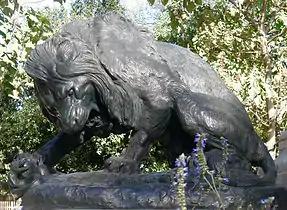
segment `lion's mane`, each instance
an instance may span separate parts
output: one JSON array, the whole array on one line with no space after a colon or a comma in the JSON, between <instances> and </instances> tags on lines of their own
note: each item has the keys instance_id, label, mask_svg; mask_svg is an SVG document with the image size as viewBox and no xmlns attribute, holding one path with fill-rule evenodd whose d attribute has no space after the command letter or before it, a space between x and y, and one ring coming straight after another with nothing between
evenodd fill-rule
<instances>
[{"instance_id":1,"label":"lion's mane","mask_svg":"<svg viewBox=\"0 0 287 210\"><path fill-rule=\"evenodd\" d=\"M94 21L75 21L65 26L61 31L51 38L47 40L42 44L38 45L32 52L26 64L26 73L33 78L35 82L36 90L42 86L39 83L47 85L53 91L53 83L57 83L68 84L70 78L81 76L86 76L91 82L96 90L95 94L100 101L98 101L108 112L111 118L116 119L121 125L133 125L138 119L137 113L142 109L142 105L136 93L118 77L111 74L109 70L100 60L98 54L97 41L96 34L92 37L86 34L91 34L91 30L95 30ZM78 26L84 27L84 30L75 30Z\"/></svg>"}]
</instances>

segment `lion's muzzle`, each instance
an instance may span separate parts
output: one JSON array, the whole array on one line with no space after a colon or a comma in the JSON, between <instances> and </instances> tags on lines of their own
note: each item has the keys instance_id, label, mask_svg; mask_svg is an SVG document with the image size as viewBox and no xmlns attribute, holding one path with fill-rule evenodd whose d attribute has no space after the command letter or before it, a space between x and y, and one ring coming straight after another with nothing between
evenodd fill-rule
<instances>
[{"instance_id":1,"label":"lion's muzzle","mask_svg":"<svg viewBox=\"0 0 287 210\"><path fill-rule=\"evenodd\" d=\"M85 107L79 106L71 106L68 110L64 110L64 113L60 119L60 125L63 131L67 133L74 133L79 131L82 130L87 120L88 120L89 112L88 110L85 110Z\"/></svg>"}]
</instances>

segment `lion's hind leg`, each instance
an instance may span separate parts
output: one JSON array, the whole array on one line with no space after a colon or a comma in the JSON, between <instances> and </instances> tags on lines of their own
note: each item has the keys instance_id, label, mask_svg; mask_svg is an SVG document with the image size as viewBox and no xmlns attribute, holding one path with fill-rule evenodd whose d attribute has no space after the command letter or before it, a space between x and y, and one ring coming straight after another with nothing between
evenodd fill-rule
<instances>
[{"instance_id":1,"label":"lion's hind leg","mask_svg":"<svg viewBox=\"0 0 287 210\"><path fill-rule=\"evenodd\" d=\"M223 149L218 138L223 137L228 139L228 144L234 148L234 152L230 158L231 163L234 162L240 168L234 168L234 164L227 164L226 167L228 173L233 175L233 171L238 171L242 170L242 173L246 173L246 177L242 181L242 183L236 183L239 185L250 185L250 183L258 184L260 180L258 176L253 176L251 169L247 169L246 167L250 168L250 165L263 167L266 177L261 179L262 183L273 182L274 180L274 165L267 153L263 149L261 140L253 138L255 136L255 132L249 119L247 113L243 110L237 110L239 108L218 98L202 94L185 92L185 93L177 96L175 110L177 115L184 130L193 138L196 133L207 134L206 147L210 148L204 152L209 151L214 152L215 149ZM228 177L232 179L236 177ZM246 179L247 183L243 181ZM242 157L241 159L236 157ZM248 177L251 178L247 180Z\"/></svg>"},{"instance_id":2,"label":"lion's hind leg","mask_svg":"<svg viewBox=\"0 0 287 210\"><path fill-rule=\"evenodd\" d=\"M205 133L215 137L226 137L224 138L233 137L240 138L241 135L238 131L242 129L242 124L238 118L241 113L236 113L237 109L231 105L221 99L202 94L196 93L184 93L176 97L175 111L178 117L182 127L186 132L193 136L197 133ZM212 143L214 143L219 145L217 139Z\"/></svg>"}]
</instances>

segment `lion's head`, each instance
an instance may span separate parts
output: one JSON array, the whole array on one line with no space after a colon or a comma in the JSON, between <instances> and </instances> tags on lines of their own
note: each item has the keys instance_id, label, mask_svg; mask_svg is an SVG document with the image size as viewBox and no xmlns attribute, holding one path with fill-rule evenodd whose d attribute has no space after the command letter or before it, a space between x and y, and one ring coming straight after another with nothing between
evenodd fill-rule
<instances>
[{"instance_id":1,"label":"lion's head","mask_svg":"<svg viewBox=\"0 0 287 210\"><path fill-rule=\"evenodd\" d=\"M30 57L26 64L26 71L34 80L37 97L38 97L44 114L51 121L61 128L64 132L73 133L81 130L85 126L91 127L91 126L103 129L108 123L106 119L108 115L101 104L102 100L100 90L109 90L109 85L107 80L104 82L100 79L102 75L99 70L100 66L94 54L85 43L78 40L74 40L59 36L56 36L37 46L32 52Z\"/></svg>"},{"instance_id":2,"label":"lion's head","mask_svg":"<svg viewBox=\"0 0 287 210\"><path fill-rule=\"evenodd\" d=\"M101 23L105 20L100 18L92 21L74 21L64 26L60 32L36 47L32 52L26 64L26 72L34 79L36 92L45 115L49 119L65 131L70 133L79 131L84 127L93 127L93 134L99 136L106 136L109 132L120 133L135 127L139 124L141 116L137 113L141 113L143 106L141 99L138 97L137 92L133 90L125 80L121 79L121 68L123 65L116 62L118 59L117 55L110 55L109 49L103 49L101 45L106 43L104 38L109 37L115 39L120 33L114 33L115 29L106 23L104 30ZM113 19L118 20L117 15ZM125 38L120 42L126 42ZM113 32L111 36L109 30ZM127 24L123 21L123 25Z\"/></svg>"}]
</instances>

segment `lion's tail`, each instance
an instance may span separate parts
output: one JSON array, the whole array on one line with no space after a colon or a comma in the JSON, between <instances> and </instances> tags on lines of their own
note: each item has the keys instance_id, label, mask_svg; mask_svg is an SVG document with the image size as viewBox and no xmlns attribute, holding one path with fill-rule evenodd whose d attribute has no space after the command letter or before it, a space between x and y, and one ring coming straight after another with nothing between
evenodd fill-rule
<instances>
[{"instance_id":1,"label":"lion's tail","mask_svg":"<svg viewBox=\"0 0 287 210\"><path fill-rule=\"evenodd\" d=\"M253 165L261 168L264 173L263 175L256 175L255 173L257 181L254 180L252 184L261 186L274 185L276 181L277 175L277 169L274 161L269 153L268 149L267 148L263 142L256 133L254 130L254 135L250 135L249 138L253 138L253 142L255 138L255 140L259 143L253 145L257 148L252 148L252 149L246 152L246 156L252 164Z\"/></svg>"},{"instance_id":2,"label":"lion's tail","mask_svg":"<svg viewBox=\"0 0 287 210\"><path fill-rule=\"evenodd\" d=\"M259 165L262 169L264 173L263 177L261 178L260 179L262 184L267 185L271 185L275 184L277 176L277 168L274 161L269 153L268 149L267 148L262 141L262 145L260 149L262 149L263 154L264 154L262 159L260 164Z\"/></svg>"}]
</instances>

